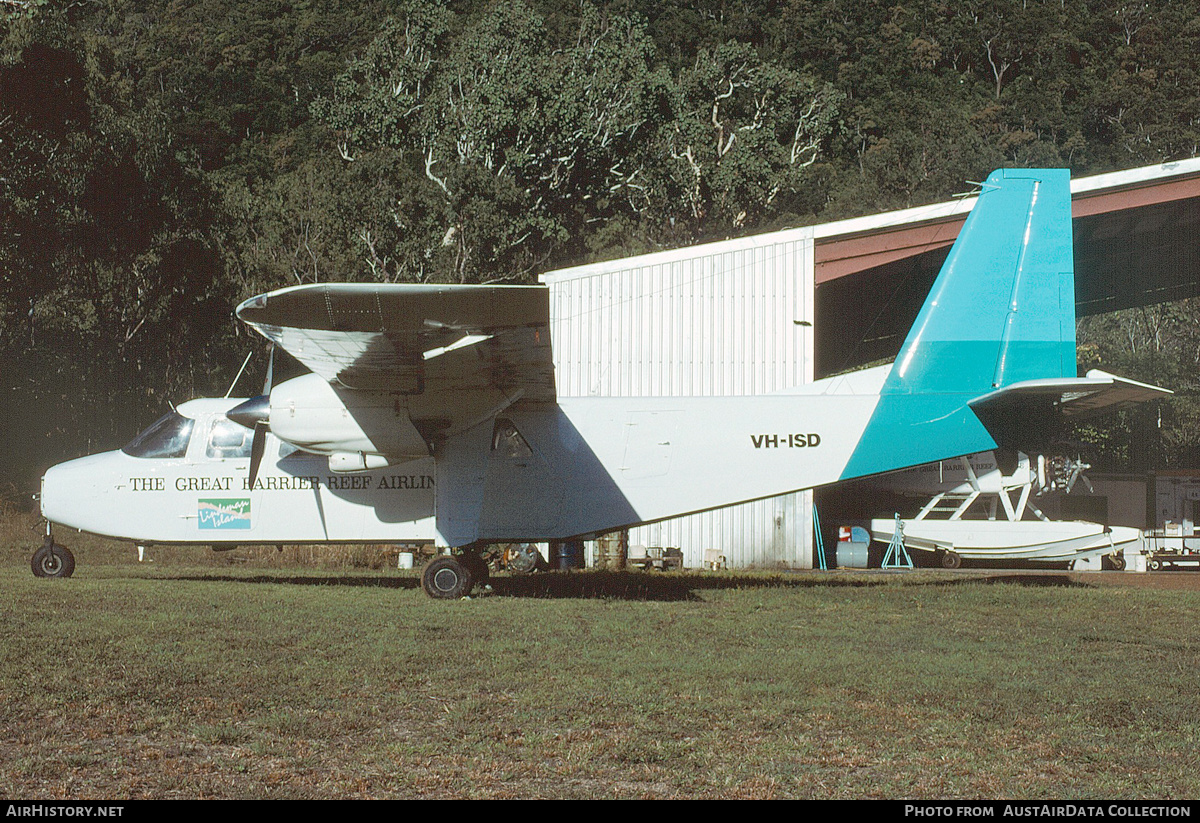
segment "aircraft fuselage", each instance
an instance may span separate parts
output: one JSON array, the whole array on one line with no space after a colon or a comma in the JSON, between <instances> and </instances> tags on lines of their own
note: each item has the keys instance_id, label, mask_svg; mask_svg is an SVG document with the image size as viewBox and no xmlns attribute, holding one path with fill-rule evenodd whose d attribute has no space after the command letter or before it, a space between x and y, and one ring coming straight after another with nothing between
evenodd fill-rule
<instances>
[{"instance_id":1,"label":"aircraft fuselage","mask_svg":"<svg viewBox=\"0 0 1200 823\"><path fill-rule=\"evenodd\" d=\"M133 449L143 455L119 450L92 455L53 466L42 479L42 515L50 522L96 534L147 544L176 544L434 541L435 470L430 457L376 470L342 474L330 471L327 456L305 453L269 435L263 465L251 487L248 475L250 431L227 420L223 411L241 401L199 400L180 405L178 422L166 424L188 427L188 437L168 448Z\"/></svg>"}]
</instances>

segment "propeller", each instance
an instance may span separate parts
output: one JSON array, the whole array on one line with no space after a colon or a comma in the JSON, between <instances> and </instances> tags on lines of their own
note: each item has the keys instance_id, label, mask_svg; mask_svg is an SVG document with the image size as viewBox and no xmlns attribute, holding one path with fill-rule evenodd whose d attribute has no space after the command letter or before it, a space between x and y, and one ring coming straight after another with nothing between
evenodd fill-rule
<instances>
[{"instance_id":1,"label":"propeller","mask_svg":"<svg viewBox=\"0 0 1200 823\"><path fill-rule=\"evenodd\" d=\"M265 450L266 436L269 431L270 396L273 378L274 343L270 349L270 356L262 394L246 401L231 409L226 413L226 417L241 425L253 430L248 481L249 489L253 490Z\"/></svg>"},{"instance_id":2,"label":"propeller","mask_svg":"<svg viewBox=\"0 0 1200 823\"><path fill-rule=\"evenodd\" d=\"M1073 463L1072 471L1066 484L1065 491L1069 494L1077 481L1082 481L1089 493L1094 493L1094 488L1087 476L1082 473L1092 467L1088 464L1078 460Z\"/></svg>"},{"instance_id":3,"label":"propeller","mask_svg":"<svg viewBox=\"0 0 1200 823\"><path fill-rule=\"evenodd\" d=\"M1090 481L1084 472L1091 468L1090 464L1083 461L1081 457L1073 459L1064 457L1054 457L1049 462L1052 475L1050 479L1048 491L1062 489L1065 493L1070 494L1078 481L1083 483L1090 493L1094 493L1094 489Z\"/></svg>"}]
</instances>

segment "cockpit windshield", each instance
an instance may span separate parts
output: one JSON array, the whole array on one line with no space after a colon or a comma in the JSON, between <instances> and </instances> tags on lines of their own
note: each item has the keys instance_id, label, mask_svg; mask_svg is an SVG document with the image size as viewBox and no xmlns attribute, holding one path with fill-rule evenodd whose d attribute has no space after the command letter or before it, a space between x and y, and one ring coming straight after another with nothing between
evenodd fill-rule
<instances>
[{"instance_id":1,"label":"cockpit windshield","mask_svg":"<svg viewBox=\"0 0 1200 823\"><path fill-rule=\"evenodd\" d=\"M193 427L195 421L172 410L142 432L121 450L130 456L145 458L172 458L185 456Z\"/></svg>"}]
</instances>

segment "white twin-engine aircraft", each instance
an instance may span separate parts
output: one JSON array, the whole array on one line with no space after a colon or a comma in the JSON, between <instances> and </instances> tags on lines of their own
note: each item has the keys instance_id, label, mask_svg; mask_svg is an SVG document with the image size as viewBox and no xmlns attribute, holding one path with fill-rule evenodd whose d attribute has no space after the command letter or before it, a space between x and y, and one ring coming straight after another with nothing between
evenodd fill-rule
<instances>
[{"instance_id":1,"label":"white twin-engine aircraft","mask_svg":"<svg viewBox=\"0 0 1200 823\"><path fill-rule=\"evenodd\" d=\"M728 397L557 397L552 363L548 290L540 286L322 284L281 289L245 301L237 316L312 370L236 407L185 404L122 450L57 465L43 477L42 511L48 521L143 543L261 543L400 540L422 531L422 518L434 516L440 544L455 549L427 565L422 584L433 597L463 597L487 572L480 553L488 543L576 540L626 527L996 448L1014 446L1056 418L1161 396L1164 391L1095 371L1077 378L1069 173L1064 170L1000 170L990 175L894 364L826 379L769 395ZM74 567L73 558L49 537L32 562L36 573L59 577Z\"/></svg>"}]
</instances>

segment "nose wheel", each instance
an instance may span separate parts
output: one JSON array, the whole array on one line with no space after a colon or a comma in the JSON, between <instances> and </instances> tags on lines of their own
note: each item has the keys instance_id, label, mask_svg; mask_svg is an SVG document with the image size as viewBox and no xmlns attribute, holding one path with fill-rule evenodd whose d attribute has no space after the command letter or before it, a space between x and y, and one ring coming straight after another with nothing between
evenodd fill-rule
<instances>
[{"instance_id":1,"label":"nose wheel","mask_svg":"<svg viewBox=\"0 0 1200 823\"><path fill-rule=\"evenodd\" d=\"M75 569L75 560L73 554L66 548L54 542L48 535L43 545L31 557L31 570L35 576L50 578L70 578Z\"/></svg>"}]
</instances>

